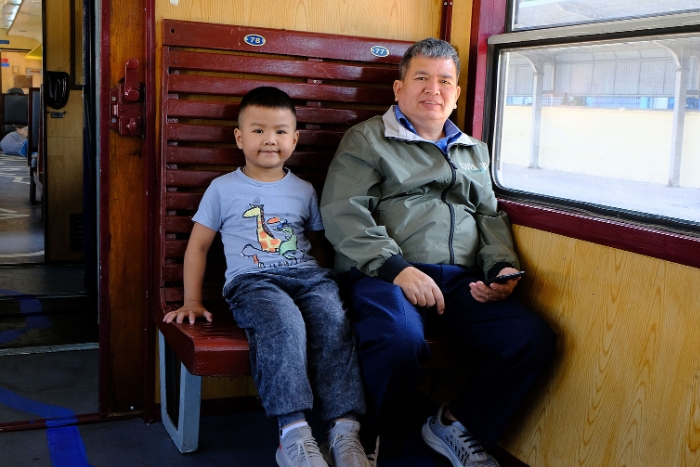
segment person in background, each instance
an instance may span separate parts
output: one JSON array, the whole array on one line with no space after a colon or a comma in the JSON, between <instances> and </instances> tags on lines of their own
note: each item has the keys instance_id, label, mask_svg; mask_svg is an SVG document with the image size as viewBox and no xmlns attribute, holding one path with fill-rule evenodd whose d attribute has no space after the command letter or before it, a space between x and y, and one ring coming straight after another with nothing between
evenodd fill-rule
<instances>
[{"instance_id":1,"label":"person in background","mask_svg":"<svg viewBox=\"0 0 700 467\"><path fill-rule=\"evenodd\" d=\"M11 155L22 155L26 158L26 146L28 139L28 127L25 126L9 133L0 140L0 148L4 154ZM24 146L24 154L21 153Z\"/></svg>"}]
</instances>

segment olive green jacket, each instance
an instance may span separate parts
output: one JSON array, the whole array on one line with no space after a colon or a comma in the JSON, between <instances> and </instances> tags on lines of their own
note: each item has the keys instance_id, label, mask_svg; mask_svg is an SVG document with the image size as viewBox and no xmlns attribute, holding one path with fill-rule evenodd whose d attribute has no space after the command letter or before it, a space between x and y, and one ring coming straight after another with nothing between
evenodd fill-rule
<instances>
[{"instance_id":1,"label":"olive green jacket","mask_svg":"<svg viewBox=\"0 0 700 467\"><path fill-rule=\"evenodd\" d=\"M488 167L489 157L486 145L464 134L447 148L449 156L445 156L436 146L404 128L396 119L391 107L384 115L372 118L349 129L344 136L330 165L321 200L321 213L327 237L335 248L335 271L344 272L354 267L373 277L389 258L399 254L410 263L453 264L470 268L478 265L486 275L498 262L519 267L506 214L498 210Z\"/></svg>"}]
</instances>

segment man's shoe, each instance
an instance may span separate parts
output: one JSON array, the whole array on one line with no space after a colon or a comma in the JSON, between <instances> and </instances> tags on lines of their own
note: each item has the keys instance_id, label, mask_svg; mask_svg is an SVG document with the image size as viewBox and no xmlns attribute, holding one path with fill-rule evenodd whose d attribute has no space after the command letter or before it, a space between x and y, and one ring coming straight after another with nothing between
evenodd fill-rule
<instances>
[{"instance_id":1,"label":"man's shoe","mask_svg":"<svg viewBox=\"0 0 700 467\"><path fill-rule=\"evenodd\" d=\"M422 428L422 436L428 446L449 459L454 467L499 467L498 462L484 450L480 444L459 421L455 421L448 425L444 425L441 420L446 405L442 405L436 415L429 417L427 421Z\"/></svg>"},{"instance_id":2,"label":"man's shoe","mask_svg":"<svg viewBox=\"0 0 700 467\"><path fill-rule=\"evenodd\" d=\"M350 420L333 423L330 430L328 439L330 464L336 467L371 467L360 441L359 436L360 424L356 421Z\"/></svg>"},{"instance_id":3,"label":"man's shoe","mask_svg":"<svg viewBox=\"0 0 700 467\"><path fill-rule=\"evenodd\" d=\"M369 463L370 467L377 467L378 453L379 449L380 437L378 436L377 435L375 447L373 452L369 454L367 454L367 459Z\"/></svg>"},{"instance_id":4,"label":"man's shoe","mask_svg":"<svg viewBox=\"0 0 700 467\"><path fill-rule=\"evenodd\" d=\"M308 425L293 429L286 434L281 440L276 455L277 464L281 467L328 467L328 464L324 461L317 444L312 435L311 429Z\"/></svg>"}]
</instances>

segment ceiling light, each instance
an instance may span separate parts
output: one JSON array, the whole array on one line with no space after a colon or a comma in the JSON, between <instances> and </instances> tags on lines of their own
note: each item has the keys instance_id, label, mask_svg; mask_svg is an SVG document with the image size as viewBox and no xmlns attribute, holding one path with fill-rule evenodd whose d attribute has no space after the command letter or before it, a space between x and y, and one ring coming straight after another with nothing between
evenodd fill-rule
<instances>
[{"instance_id":1,"label":"ceiling light","mask_svg":"<svg viewBox=\"0 0 700 467\"><path fill-rule=\"evenodd\" d=\"M23 0L6 0L2 6L0 10L0 28L10 28L16 16L21 4Z\"/></svg>"}]
</instances>

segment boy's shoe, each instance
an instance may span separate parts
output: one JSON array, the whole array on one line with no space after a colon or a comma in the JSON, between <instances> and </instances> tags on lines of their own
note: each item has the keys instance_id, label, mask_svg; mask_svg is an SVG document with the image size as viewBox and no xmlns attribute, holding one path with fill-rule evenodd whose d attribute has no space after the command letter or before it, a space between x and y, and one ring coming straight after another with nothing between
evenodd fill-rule
<instances>
[{"instance_id":1,"label":"boy's shoe","mask_svg":"<svg viewBox=\"0 0 700 467\"><path fill-rule=\"evenodd\" d=\"M312 435L310 426L302 426L289 431L281 440L276 455L277 464L281 467L328 467L321 454L318 446Z\"/></svg>"},{"instance_id":2,"label":"boy's shoe","mask_svg":"<svg viewBox=\"0 0 700 467\"><path fill-rule=\"evenodd\" d=\"M428 446L449 459L454 467L499 467L498 462L484 450L480 444L460 422L456 421L448 425L444 425L441 420L446 405L442 405L436 415L429 417L422 429L422 436Z\"/></svg>"},{"instance_id":3,"label":"boy's shoe","mask_svg":"<svg viewBox=\"0 0 700 467\"><path fill-rule=\"evenodd\" d=\"M328 454L330 459L329 463L335 467L371 467L360 441L359 436L360 425L357 421L349 420L332 423L329 434L328 443L329 447Z\"/></svg>"}]
</instances>

